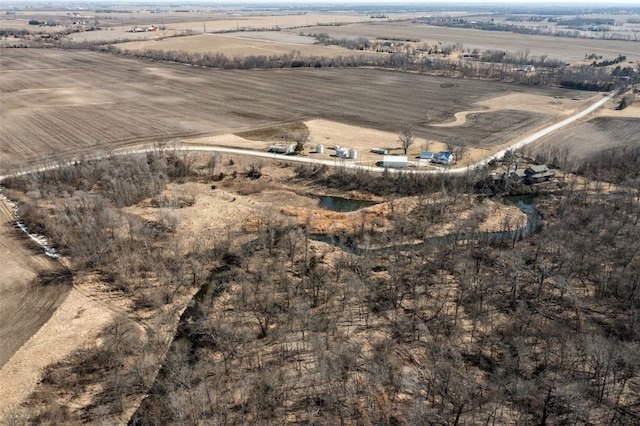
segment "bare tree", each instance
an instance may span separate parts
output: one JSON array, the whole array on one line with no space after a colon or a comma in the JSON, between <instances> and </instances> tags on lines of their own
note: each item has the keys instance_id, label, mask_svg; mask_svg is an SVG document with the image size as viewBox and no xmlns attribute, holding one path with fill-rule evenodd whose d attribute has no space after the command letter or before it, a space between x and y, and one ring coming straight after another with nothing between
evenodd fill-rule
<instances>
[{"instance_id":1,"label":"bare tree","mask_svg":"<svg viewBox=\"0 0 640 426\"><path fill-rule=\"evenodd\" d=\"M304 153L305 144L309 142L310 132L308 128L304 128L293 132L286 137L292 139L296 144L294 151L299 154Z\"/></svg>"},{"instance_id":2,"label":"bare tree","mask_svg":"<svg viewBox=\"0 0 640 426\"><path fill-rule=\"evenodd\" d=\"M462 159L463 156L467 149L465 141L458 139L453 139L447 143L447 148L452 154L454 158L454 162L457 162Z\"/></svg>"},{"instance_id":3,"label":"bare tree","mask_svg":"<svg viewBox=\"0 0 640 426\"><path fill-rule=\"evenodd\" d=\"M405 155L406 155L409 148L415 142L415 136L411 124L405 121L402 124L399 136L399 141Z\"/></svg>"}]
</instances>

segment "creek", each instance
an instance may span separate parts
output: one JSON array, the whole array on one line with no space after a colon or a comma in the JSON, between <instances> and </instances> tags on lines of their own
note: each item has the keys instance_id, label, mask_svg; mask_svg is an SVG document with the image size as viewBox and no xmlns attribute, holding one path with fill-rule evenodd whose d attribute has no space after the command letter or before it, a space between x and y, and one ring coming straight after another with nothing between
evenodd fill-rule
<instances>
[{"instance_id":1,"label":"creek","mask_svg":"<svg viewBox=\"0 0 640 426\"><path fill-rule=\"evenodd\" d=\"M344 240L338 236L316 235L312 236L313 240L334 245L349 253L357 255L361 254L367 251L381 254L402 251L418 250L425 245L440 246L456 241L471 240L482 240L497 242L521 239L535 232L539 229L540 216L533 204L537 196L529 195L525 196L506 196L501 199L504 204L517 206L527 217L527 221L524 227L516 230L495 232L483 232L461 233L430 237L418 243L414 243L388 246L371 249L363 249L354 241L350 238Z\"/></svg>"},{"instance_id":2,"label":"creek","mask_svg":"<svg viewBox=\"0 0 640 426\"><path fill-rule=\"evenodd\" d=\"M527 215L527 224L523 229L507 232L478 232L471 235L450 235L431 237L420 243L399 245L368 250L371 252L382 253L389 253L399 250L418 250L426 244L438 246L457 240L487 238L497 241L510 240L516 238L523 238L537 230L540 218L533 204L535 200L535 196L509 196L502 199L503 203L516 206ZM196 344L189 336L188 325L200 315L203 307L215 302L216 297L224 292L229 266L226 265L211 273L207 281L194 296L183 313L180 319L173 346L180 345L192 355ZM369 201L351 200L338 197L318 197L327 200L322 208L331 209L339 208L348 210L334 210L337 211L354 211L376 203ZM311 239L332 244L350 253L357 254L365 253L364 249L349 241L344 241L337 237L329 237L325 235L315 235ZM245 244L240 251L244 253L253 251L258 241L254 240Z\"/></svg>"}]
</instances>

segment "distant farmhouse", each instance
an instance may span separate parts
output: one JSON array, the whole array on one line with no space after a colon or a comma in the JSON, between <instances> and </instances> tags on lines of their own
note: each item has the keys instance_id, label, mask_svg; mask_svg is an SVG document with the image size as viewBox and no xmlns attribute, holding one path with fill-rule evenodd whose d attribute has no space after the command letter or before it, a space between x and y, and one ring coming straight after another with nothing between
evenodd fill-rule
<instances>
[{"instance_id":1,"label":"distant farmhouse","mask_svg":"<svg viewBox=\"0 0 640 426\"><path fill-rule=\"evenodd\" d=\"M158 29L154 26L148 26L146 27L134 27L130 29L130 32L136 33L139 32L154 32Z\"/></svg>"},{"instance_id":2,"label":"distant farmhouse","mask_svg":"<svg viewBox=\"0 0 640 426\"><path fill-rule=\"evenodd\" d=\"M531 166L524 170L525 178L525 183L529 183L529 184L545 182L555 177L555 171L551 170L547 165L535 165Z\"/></svg>"},{"instance_id":3,"label":"distant farmhouse","mask_svg":"<svg viewBox=\"0 0 640 426\"><path fill-rule=\"evenodd\" d=\"M523 170L518 170L517 167L508 169L507 176L513 181L521 182L527 184L533 184L546 182L555 177L555 171L550 169L546 164L541 165L536 165L530 166Z\"/></svg>"},{"instance_id":4,"label":"distant farmhouse","mask_svg":"<svg viewBox=\"0 0 640 426\"><path fill-rule=\"evenodd\" d=\"M447 151L441 151L431 159L431 163L432 162L439 164L449 164L452 162L453 158L452 153Z\"/></svg>"}]
</instances>

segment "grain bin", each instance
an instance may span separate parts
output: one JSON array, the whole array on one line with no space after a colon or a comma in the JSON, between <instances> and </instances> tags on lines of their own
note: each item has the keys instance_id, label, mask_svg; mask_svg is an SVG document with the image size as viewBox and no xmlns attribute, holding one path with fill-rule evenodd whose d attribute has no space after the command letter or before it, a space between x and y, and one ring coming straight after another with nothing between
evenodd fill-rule
<instances>
[{"instance_id":1,"label":"grain bin","mask_svg":"<svg viewBox=\"0 0 640 426\"><path fill-rule=\"evenodd\" d=\"M336 149L336 157L339 158L346 158L347 156L347 149L345 148L340 148Z\"/></svg>"},{"instance_id":2,"label":"grain bin","mask_svg":"<svg viewBox=\"0 0 640 426\"><path fill-rule=\"evenodd\" d=\"M352 149L349 150L349 159L357 159L357 150L352 148Z\"/></svg>"},{"instance_id":3,"label":"grain bin","mask_svg":"<svg viewBox=\"0 0 640 426\"><path fill-rule=\"evenodd\" d=\"M318 144L317 146L316 144L316 151L314 152L321 154L324 152L324 146L322 144Z\"/></svg>"}]
</instances>

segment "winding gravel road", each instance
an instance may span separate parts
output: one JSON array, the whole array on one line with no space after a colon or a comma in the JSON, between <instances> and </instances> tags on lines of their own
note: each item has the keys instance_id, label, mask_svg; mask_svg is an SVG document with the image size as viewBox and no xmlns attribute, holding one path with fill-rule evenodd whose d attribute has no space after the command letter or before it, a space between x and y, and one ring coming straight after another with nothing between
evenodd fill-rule
<instances>
[{"instance_id":1,"label":"winding gravel road","mask_svg":"<svg viewBox=\"0 0 640 426\"><path fill-rule=\"evenodd\" d=\"M519 149L588 115L599 108L616 95L615 91L610 93L583 110L557 123L551 125L514 143L508 147L501 150L477 162L466 167L456 168L442 168L426 170L408 169L387 169L391 173L406 172L421 174L462 174L470 170L485 166L491 161L503 157L507 151ZM304 163L308 163L353 169L360 169L375 172L381 172L386 169L382 167L367 166L338 159L332 160L324 160L305 157L289 156L253 150L204 145L187 145L179 147L183 151L216 152L231 154L247 155L261 158L283 160ZM10 176L20 176L42 171L54 169L71 164L76 160L67 161L69 162L35 166L13 173L0 176L0 182ZM107 155L126 155L144 153L158 149L153 147L117 150ZM85 157L85 159L99 159L107 154Z\"/></svg>"}]
</instances>

